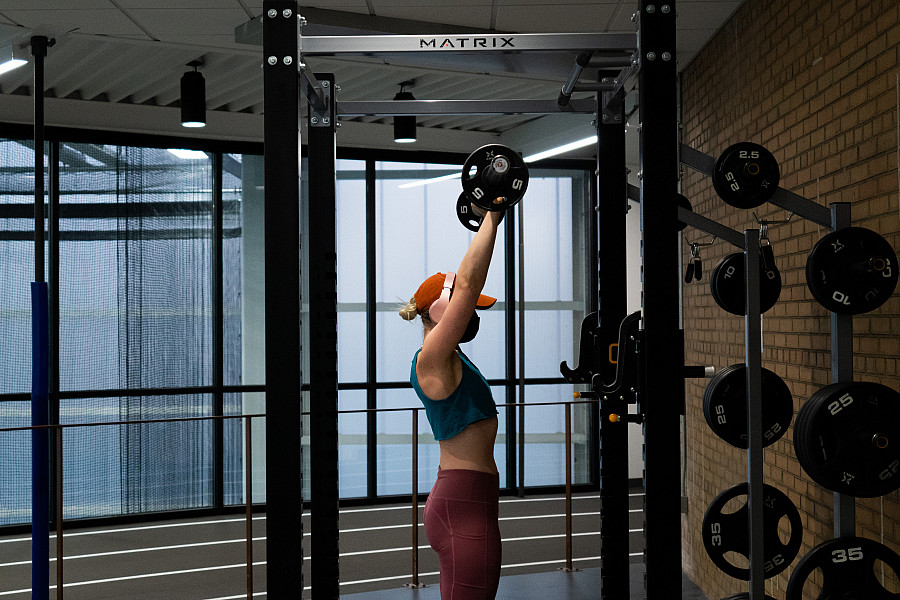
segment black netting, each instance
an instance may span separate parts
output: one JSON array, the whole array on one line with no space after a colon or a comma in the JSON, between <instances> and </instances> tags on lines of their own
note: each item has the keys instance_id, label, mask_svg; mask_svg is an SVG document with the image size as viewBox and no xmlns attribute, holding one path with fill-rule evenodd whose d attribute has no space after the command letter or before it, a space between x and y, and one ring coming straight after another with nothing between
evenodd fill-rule
<instances>
[{"instance_id":1,"label":"black netting","mask_svg":"<svg viewBox=\"0 0 900 600\"><path fill-rule=\"evenodd\" d=\"M95 159L61 167L60 252L60 385L62 390L174 388L212 385L213 359L213 229L211 161L206 157L186 161L160 149L82 145L67 145L68 154ZM213 429L211 422L150 424L80 428L67 432L65 468L66 516L73 517L166 510L210 505L212 501ZM212 415L212 396L183 394L62 401L61 422L131 421Z\"/></svg>"},{"instance_id":2,"label":"black netting","mask_svg":"<svg viewBox=\"0 0 900 600\"><path fill-rule=\"evenodd\" d=\"M34 218L33 214L35 183L33 142L25 140L0 140L0 428L29 426L31 422L30 400L25 399L31 388L31 315L30 282L34 281ZM24 522L30 520L31 484L31 434L26 431L16 432L0 432L0 525Z\"/></svg>"}]
</instances>

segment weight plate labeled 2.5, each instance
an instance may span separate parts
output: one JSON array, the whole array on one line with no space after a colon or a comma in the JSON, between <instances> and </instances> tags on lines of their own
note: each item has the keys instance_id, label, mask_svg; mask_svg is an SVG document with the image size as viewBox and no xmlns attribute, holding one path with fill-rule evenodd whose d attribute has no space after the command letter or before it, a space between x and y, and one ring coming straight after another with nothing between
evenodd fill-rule
<instances>
[{"instance_id":1,"label":"weight plate labeled 2.5","mask_svg":"<svg viewBox=\"0 0 900 600\"><path fill-rule=\"evenodd\" d=\"M900 394L887 386L872 382L845 382L828 385L813 393L798 412L794 430L794 449L801 466L811 479L826 489L858 497L875 497L885 495L900 487Z\"/></svg>"},{"instance_id":2,"label":"weight plate labeled 2.5","mask_svg":"<svg viewBox=\"0 0 900 600\"><path fill-rule=\"evenodd\" d=\"M715 565L727 574L737 579L748 581L750 577L749 568L739 567L729 560L731 552L749 558L750 549L749 520L749 507L747 501L736 511L727 513L722 512L732 499L748 495L748 483L741 483L719 494L709 506L703 518L702 537L707 552ZM763 483L763 517L764 577L769 578L785 570L798 554L802 540L802 525L799 511L784 493L770 485ZM779 532L779 526L783 518L788 518L789 541L782 542Z\"/></svg>"},{"instance_id":3,"label":"weight plate labeled 2.5","mask_svg":"<svg viewBox=\"0 0 900 600\"><path fill-rule=\"evenodd\" d=\"M840 314L861 314L878 308L892 295L897 283L898 273L896 254L888 242L878 234L865 228L850 227L827 234L813 247L806 264L806 276L807 284L815 299L827 309Z\"/></svg>"},{"instance_id":4,"label":"weight plate labeled 2.5","mask_svg":"<svg viewBox=\"0 0 900 600\"><path fill-rule=\"evenodd\" d=\"M900 557L890 549L870 539L850 536L827 541L816 546L800 560L791 574L786 591L785 600L802 600L818 590L814 586L812 576L818 569L821 573L819 595L813 596L814 600L897 600L900 594L889 592L882 584L879 576L876 572L876 561L880 561L900 576Z\"/></svg>"},{"instance_id":5,"label":"weight plate labeled 2.5","mask_svg":"<svg viewBox=\"0 0 900 600\"><path fill-rule=\"evenodd\" d=\"M743 209L755 208L769 200L777 190L780 178L779 166L773 155L763 146L750 142L741 142L728 147L715 162L712 179L717 194L729 205Z\"/></svg>"},{"instance_id":6,"label":"weight plate labeled 2.5","mask_svg":"<svg viewBox=\"0 0 900 600\"><path fill-rule=\"evenodd\" d=\"M733 446L740 448L748 448L747 389L746 381L747 373L746 366L742 363L729 366L717 373L708 384L703 396L703 410L706 420L713 432L722 439ZM761 372L761 388L763 447L773 444L785 434L793 418L793 400L791 392L786 383L775 373L762 367Z\"/></svg>"}]
</instances>

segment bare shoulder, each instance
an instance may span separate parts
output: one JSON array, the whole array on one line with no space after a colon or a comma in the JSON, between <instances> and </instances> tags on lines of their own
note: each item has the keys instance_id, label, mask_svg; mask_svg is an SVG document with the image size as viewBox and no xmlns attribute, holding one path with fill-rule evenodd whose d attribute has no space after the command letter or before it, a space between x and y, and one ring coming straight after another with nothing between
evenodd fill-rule
<instances>
[{"instance_id":1,"label":"bare shoulder","mask_svg":"<svg viewBox=\"0 0 900 600\"><path fill-rule=\"evenodd\" d=\"M461 361L455 352L448 356L429 354L423 350L419 355L416 365L416 374L419 385L425 395L432 400L442 400L450 396L460 383L462 372Z\"/></svg>"}]
</instances>

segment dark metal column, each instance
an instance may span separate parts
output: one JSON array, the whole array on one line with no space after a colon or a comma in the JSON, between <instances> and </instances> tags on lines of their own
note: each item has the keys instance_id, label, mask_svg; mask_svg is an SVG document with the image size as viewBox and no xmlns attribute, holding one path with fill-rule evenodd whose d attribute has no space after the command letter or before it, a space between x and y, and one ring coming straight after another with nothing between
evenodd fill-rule
<instances>
[{"instance_id":1,"label":"dark metal column","mask_svg":"<svg viewBox=\"0 0 900 600\"><path fill-rule=\"evenodd\" d=\"M367 372L366 409L371 411L377 408L377 391L375 387L377 380L377 320L376 275L377 266L376 259L376 180L375 161L369 158L366 162L366 266ZM377 412L366 412L367 481L367 496L371 499L377 498Z\"/></svg>"},{"instance_id":2,"label":"dark metal column","mask_svg":"<svg viewBox=\"0 0 900 600\"><path fill-rule=\"evenodd\" d=\"M624 105L619 101L610 107L601 106L598 128L597 170L598 188L597 216L598 220L597 289L598 323L593 372L600 373L604 381L614 382L616 365L610 362L607 349L618 341L618 328L627 311L625 249L626 241L627 177L625 158L625 128ZM614 423L600 418L599 460L600 466L601 596L602 600L617 600L630 597L628 491L628 422L624 419ZM628 414L627 401L611 397L602 402L603 413ZM619 360L633 360L637 357L620 357Z\"/></svg>"},{"instance_id":3,"label":"dark metal column","mask_svg":"<svg viewBox=\"0 0 900 600\"><path fill-rule=\"evenodd\" d=\"M211 266L213 275L212 284L213 312L213 351L214 357L212 367L213 403L213 416L220 416L224 415L224 394L222 390L224 365L223 276L223 156L221 152L217 152L212 155L212 237ZM213 505L217 508L224 506L224 420L218 419L213 422L214 444Z\"/></svg>"},{"instance_id":4,"label":"dark metal column","mask_svg":"<svg viewBox=\"0 0 900 600\"><path fill-rule=\"evenodd\" d=\"M297 3L292 1L265 1L263 7L264 131L265 145L265 276L266 432L267 528L267 593L271 598L298 598L303 588L301 439L302 435L300 292L300 234L299 127L297 59Z\"/></svg>"},{"instance_id":5,"label":"dark metal column","mask_svg":"<svg viewBox=\"0 0 900 600\"><path fill-rule=\"evenodd\" d=\"M832 367L832 383L853 381L853 316L831 312L831 345ZM844 537L856 535L856 502L854 497L836 492L833 495L834 517L833 529L835 537ZM851 205L847 203L831 203L831 209L832 229L837 230L851 226Z\"/></svg>"},{"instance_id":6,"label":"dark metal column","mask_svg":"<svg viewBox=\"0 0 900 600\"><path fill-rule=\"evenodd\" d=\"M763 442L761 371L762 336L760 316L760 271L759 230L749 229L745 231L744 259L746 303L745 330L745 344L747 432L748 437L747 458L749 554L749 600L764 600L764 573L765 561L763 544L764 540L763 515L764 505L762 440Z\"/></svg>"},{"instance_id":7,"label":"dark metal column","mask_svg":"<svg viewBox=\"0 0 900 600\"><path fill-rule=\"evenodd\" d=\"M311 529L311 582L314 598L339 600L339 509L338 464L337 320L335 207L336 175L334 108L334 76L330 74L315 74L321 86L325 107L321 112L310 106L308 121L308 185L309 265L310 345L316 350L310 354L310 375Z\"/></svg>"},{"instance_id":8,"label":"dark metal column","mask_svg":"<svg viewBox=\"0 0 900 600\"><path fill-rule=\"evenodd\" d=\"M505 236L504 240L506 284L505 330L506 334L506 398L504 402L512 404L517 401L516 367L517 363L516 338L516 279L517 273L515 257L516 245L516 210L507 210L505 218ZM517 485L519 497L524 497L524 484L519 475L523 470L517 460L516 442L517 438L517 410L509 405L506 409L506 463L507 487L511 488ZM518 458L524 465L524 454Z\"/></svg>"},{"instance_id":9,"label":"dark metal column","mask_svg":"<svg viewBox=\"0 0 900 600\"><path fill-rule=\"evenodd\" d=\"M34 209L34 228L35 277L31 287L32 309L32 377L31 426L44 426L50 423L49 406L49 343L50 337L49 326L48 288L45 278L45 204L44 165L44 64L49 44L48 38L41 36L31 37L31 51L34 58L33 78L34 82L34 156L35 178ZM49 556L50 460L49 431L45 429L34 429L32 436L32 598L39 600L49 598Z\"/></svg>"},{"instance_id":10,"label":"dark metal column","mask_svg":"<svg viewBox=\"0 0 900 600\"><path fill-rule=\"evenodd\" d=\"M681 598L680 430L681 405L674 390L683 389L683 348L679 328L679 283L676 191L678 174L676 71L675 59L676 3L670 1L662 5L654 0L641 0L639 19L641 38L640 112L642 124L641 141L641 216L643 247L643 361L652 367L652 375L645 376L640 401L644 415L645 505L645 589L647 598Z\"/></svg>"}]
</instances>

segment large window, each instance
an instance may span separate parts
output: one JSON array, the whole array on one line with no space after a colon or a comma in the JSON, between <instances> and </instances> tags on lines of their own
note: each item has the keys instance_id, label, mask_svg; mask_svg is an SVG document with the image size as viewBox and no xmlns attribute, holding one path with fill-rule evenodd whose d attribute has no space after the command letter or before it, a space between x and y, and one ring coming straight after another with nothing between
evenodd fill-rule
<instances>
[{"instance_id":1,"label":"large window","mask_svg":"<svg viewBox=\"0 0 900 600\"><path fill-rule=\"evenodd\" d=\"M176 153L158 148L54 141L58 165L58 205L52 209L59 232L48 235L47 269L51 283L57 282L58 341L53 351L60 424L132 422L64 430L64 516L69 519L200 508L222 508L244 502L246 469L253 469L253 502L266 501L265 419L252 420L251 463L245 463L247 423L243 420L139 424L135 421L265 413L264 179L262 155L223 152ZM428 492L434 480L440 451L422 410L413 431L413 409L422 408L408 384L411 360L422 339L421 323L400 320L397 310L430 274L456 269L474 235L459 224L453 209L461 188L457 179L422 186L408 184L459 171L460 165L379 161L368 158L338 160L336 206L339 410L352 412L339 416L339 493L345 499L410 494L415 442L419 492ZM586 306L584 228L586 172L532 169L529 191L521 206L523 243L520 247L518 215L501 225L485 293L499 298L495 307L482 313L480 335L463 349L490 381L497 403L544 403L571 400L571 388L559 378L559 361L573 362ZM33 278L33 151L28 141L0 140L0 298L0 428L30 425L30 283ZM527 407L522 432L515 408L501 408L496 458L503 487L518 487L518 465L524 459L526 486L558 485L564 482L564 411L559 405ZM30 435L26 432L0 432L0 526L27 523L30 518ZM589 482L590 419L587 409L575 407L572 428L576 454L575 482ZM518 371L518 310L524 314L525 374ZM524 303L509 304L506 281L517 283L524 274ZM508 353L508 323L516 323L514 353ZM310 455L306 454L304 490L308 490ZM525 441L524 458L517 453L521 435ZM524 394L516 385L524 374Z\"/></svg>"}]
</instances>

